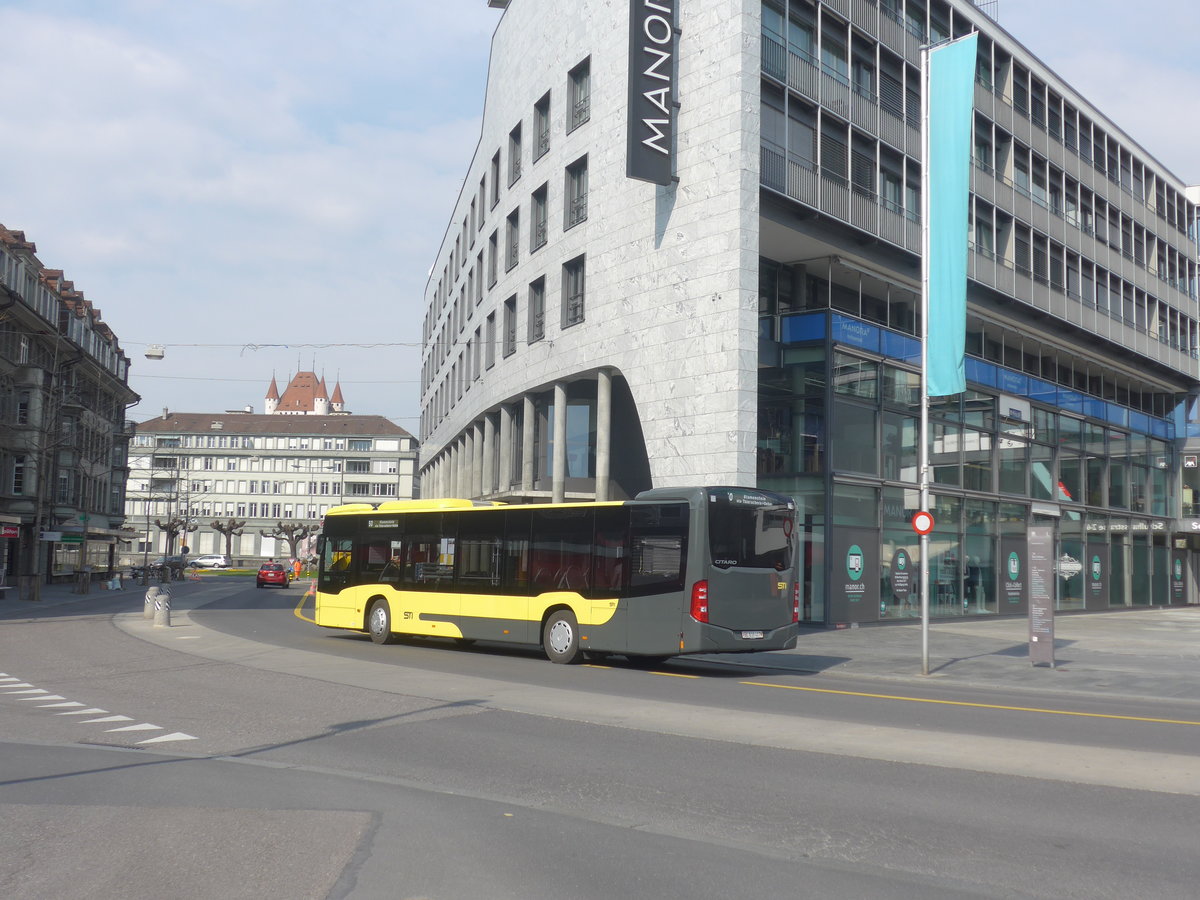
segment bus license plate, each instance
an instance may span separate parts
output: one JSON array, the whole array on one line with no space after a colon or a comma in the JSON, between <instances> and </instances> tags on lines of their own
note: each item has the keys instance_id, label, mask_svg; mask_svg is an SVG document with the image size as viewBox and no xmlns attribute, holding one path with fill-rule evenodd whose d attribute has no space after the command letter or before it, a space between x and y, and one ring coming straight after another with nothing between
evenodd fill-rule
<instances>
[{"instance_id":1,"label":"bus license plate","mask_svg":"<svg viewBox=\"0 0 1200 900\"><path fill-rule=\"evenodd\" d=\"M764 635L763 631L742 631L741 634L742 639L762 639Z\"/></svg>"}]
</instances>

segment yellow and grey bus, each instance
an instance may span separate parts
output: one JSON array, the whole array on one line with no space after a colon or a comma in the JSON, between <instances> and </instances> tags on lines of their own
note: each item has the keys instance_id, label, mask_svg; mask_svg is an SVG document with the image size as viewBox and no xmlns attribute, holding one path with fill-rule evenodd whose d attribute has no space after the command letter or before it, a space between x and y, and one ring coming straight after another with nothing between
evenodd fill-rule
<instances>
[{"instance_id":1,"label":"yellow and grey bus","mask_svg":"<svg viewBox=\"0 0 1200 900\"><path fill-rule=\"evenodd\" d=\"M341 505L327 513L320 538L315 620L319 626L367 632L376 643L390 643L399 635L451 638L464 643L478 641L541 644L548 658L560 664L619 653L639 662L683 654L757 651L794 648L799 630L799 591L793 535L795 508L793 499L762 490L732 487L654 488L624 502L512 505L445 499Z\"/></svg>"}]
</instances>

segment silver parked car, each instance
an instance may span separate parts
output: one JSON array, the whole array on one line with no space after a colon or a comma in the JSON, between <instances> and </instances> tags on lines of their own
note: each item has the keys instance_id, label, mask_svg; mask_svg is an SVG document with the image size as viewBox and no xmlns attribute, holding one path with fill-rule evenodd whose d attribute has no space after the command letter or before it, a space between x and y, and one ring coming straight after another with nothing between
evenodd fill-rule
<instances>
[{"instance_id":1,"label":"silver parked car","mask_svg":"<svg viewBox=\"0 0 1200 900\"><path fill-rule=\"evenodd\" d=\"M197 556L190 561L191 567L204 568L226 568L230 565L227 556L216 554Z\"/></svg>"}]
</instances>

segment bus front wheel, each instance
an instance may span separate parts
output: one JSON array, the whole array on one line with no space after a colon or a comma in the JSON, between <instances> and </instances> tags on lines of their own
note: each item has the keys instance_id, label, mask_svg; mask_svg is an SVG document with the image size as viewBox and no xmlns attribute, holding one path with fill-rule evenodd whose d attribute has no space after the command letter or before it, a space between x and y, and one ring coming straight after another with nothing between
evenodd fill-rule
<instances>
[{"instance_id":1,"label":"bus front wheel","mask_svg":"<svg viewBox=\"0 0 1200 900\"><path fill-rule=\"evenodd\" d=\"M573 613L568 610L557 610L547 618L543 631L543 648L550 661L560 664L571 664L580 660L582 653L580 648L577 621Z\"/></svg>"},{"instance_id":2,"label":"bus front wheel","mask_svg":"<svg viewBox=\"0 0 1200 900\"><path fill-rule=\"evenodd\" d=\"M368 615L368 631L373 642L380 644L389 644L394 642L395 638L390 627L390 610L386 601L380 600L371 605Z\"/></svg>"}]
</instances>

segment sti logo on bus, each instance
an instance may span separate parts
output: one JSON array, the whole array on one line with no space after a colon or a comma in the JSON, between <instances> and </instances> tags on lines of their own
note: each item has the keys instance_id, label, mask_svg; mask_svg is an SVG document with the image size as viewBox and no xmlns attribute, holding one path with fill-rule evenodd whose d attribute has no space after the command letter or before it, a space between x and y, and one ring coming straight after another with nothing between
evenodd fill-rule
<instances>
[{"instance_id":1,"label":"sti logo on bus","mask_svg":"<svg viewBox=\"0 0 1200 900\"><path fill-rule=\"evenodd\" d=\"M860 580L863 574L864 566L864 559L863 552L858 545L852 545L847 552L846 561L846 568L848 576L854 581Z\"/></svg>"},{"instance_id":2,"label":"sti logo on bus","mask_svg":"<svg viewBox=\"0 0 1200 900\"><path fill-rule=\"evenodd\" d=\"M627 177L667 186L673 179L674 112L676 92L675 41L675 0L630 0L629 56L628 61Z\"/></svg>"}]
</instances>

